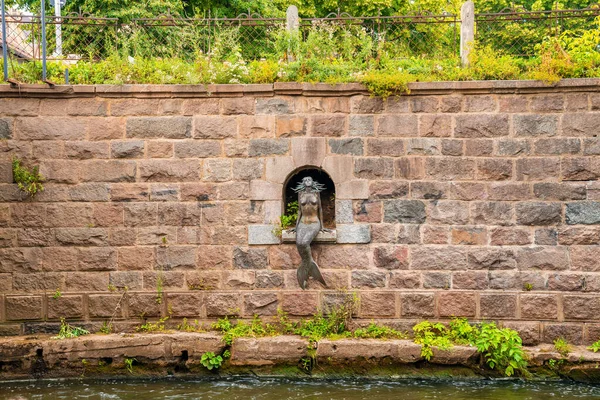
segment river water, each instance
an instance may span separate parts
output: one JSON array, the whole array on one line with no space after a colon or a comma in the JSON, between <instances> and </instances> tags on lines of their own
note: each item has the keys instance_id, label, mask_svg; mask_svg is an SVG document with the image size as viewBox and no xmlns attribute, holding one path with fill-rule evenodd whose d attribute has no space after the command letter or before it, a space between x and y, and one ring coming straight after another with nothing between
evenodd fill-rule
<instances>
[{"instance_id":1,"label":"river water","mask_svg":"<svg viewBox=\"0 0 600 400\"><path fill-rule=\"evenodd\" d=\"M475 400L600 399L600 386L570 383L550 383L507 381L444 381L402 380L398 381L342 380L329 381L245 378L238 377L215 380L184 380L172 379L150 380L115 380L65 381L59 380L30 382L0 382L0 400L59 399L112 399L127 400L166 399L170 400L189 399L241 399L245 400L258 399L289 399L350 400L363 399L374 400L385 399L414 400L436 399L449 400Z\"/></svg>"}]
</instances>

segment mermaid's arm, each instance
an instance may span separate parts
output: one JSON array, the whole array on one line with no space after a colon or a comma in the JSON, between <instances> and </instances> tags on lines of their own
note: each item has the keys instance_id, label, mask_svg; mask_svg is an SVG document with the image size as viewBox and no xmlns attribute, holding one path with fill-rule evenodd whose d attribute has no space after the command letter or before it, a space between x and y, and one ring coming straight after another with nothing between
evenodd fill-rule
<instances>
[{"instance_id":1,"label":"mermaid's arm","mask_svg":"<svg viewBox=\"0 0 600 400\"><path fill-rule=\"evenodd\" d=\"M318 204L319 218L320 226L320 230L324 230L323 218L323 214L321 202L320 193L317 192Z\"/></svg>"}]
</instances>

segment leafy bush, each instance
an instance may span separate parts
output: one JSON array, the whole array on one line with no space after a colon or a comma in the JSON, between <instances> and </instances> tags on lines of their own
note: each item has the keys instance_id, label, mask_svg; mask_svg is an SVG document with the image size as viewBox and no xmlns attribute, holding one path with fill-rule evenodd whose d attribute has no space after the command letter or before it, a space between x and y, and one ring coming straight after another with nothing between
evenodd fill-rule
<instances>
[{"instance_id":1,"label":"leafy bush","mask_svg":"<svg viewBox=\"0 0 600 400\"><path fill-rule=\"evenodd\" d=\"M44 179L39 173L39 167L35 166L30 170L22 165L20 160L14 157L12 161L13 176L14 182L17 183L19 189L24 192L33 197L39 192L44 190L42 183Z\"/></svg>"},{"instance_id":2,"label":"leafy bush","mask_svg":"<svg viewBox=\"0 0 600 400\"><path fill-rule=\"evenodd\" d=\"M212 352L205 352L201 357L201 364L209 370L217 369L220 368L223 362L223 357L219 355L216 355Z\"/></svg>"},{"instance_id":3,"label":"leafy bush","mask_svg":"<svg viewBox=\"0 0 600 400\"><path fill-rule=\"evenodd\" d=\"M404 333L391 328L384 325L380 325L372 322L365 328L360 328L356 329L353 333L353 337L357 338L380 339L406 339L408 335Z\"/></svg>"},{"instance_id":4,"label":"leafy bush","mask_svg":"<svg viewBox=\"0 0 600 400\"><path fill-rule=\"evenodd\" d=\"M90 332L82 328L72 326L66 322L64 318L61 318L61 324L59 332L57 336L51 337L54 339L60 339L75 338L81 336L90 334Z\"/></svg>"},{"instance_id":5,"label":"leafy bush","mask_svg":"<svg viewBox=\"0 0 600 400\"><path fill-rule=\"evenodd\" d=\"M598 340L588 347L588 349L594 352L596 352L600 351L600 340Z\"/></svg>"},{"instance_id":6,"label":"leafy bush","mask_svg":"<svg viewBox=\"0 0 600 400\"><path fill-rule=\"evenodd\" d=\"M571 351L571 347L568 343L564 338L558 338L553 342L555 350L564 357L566 357L569 353Z\"/></svg>"},{"instance_id":7,"label":"leafy bush","mask_svg":"<svg viewBox=\"0 0 600 400\"><path fill-rule=\"evenodd\" d=\"M138 327L136 327L136 332L142 332L146 333L157 332L162 332L166 331L165 322L170 318L166 317L165 318L161 318L156 322L154 323L150 322L146 322Z\"/></svg>"},{"instance_id":8,"label":"leafy bush","mask_svg":"<svg viewBox=\"0 0 600 400\"><path fill-rule=\"evenodd\" d=\"M476 346L478 350L484 357L486 362L490 368L500 370L507 376L513 376L515 372L522 371L527 365L524 353L522 349L522 340L517 332L508 328L499 328L493 323L482 323L480 327L476 340Z\"/></svg>"}]
</instances>

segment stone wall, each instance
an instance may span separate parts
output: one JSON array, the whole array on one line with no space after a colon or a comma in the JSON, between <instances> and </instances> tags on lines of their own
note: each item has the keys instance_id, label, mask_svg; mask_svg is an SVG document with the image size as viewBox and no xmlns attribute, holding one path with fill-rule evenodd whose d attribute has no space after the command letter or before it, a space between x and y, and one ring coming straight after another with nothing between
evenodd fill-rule
<instances>
[{"instance_id":1,"label":"stone wall","mask_svg":"<svg viewBox=\"0 0 600 400\"><path fill-rule=\"evenodd\" d=\"M56 328L61 316L96 327L112 317L124 327L141 321L139 316L210 319L226 314L275 316L278 306L293 316L308 316L340 300L340 289L359 292L359 320L379 319L406 330L416 320L464 316L474 320L493 319L521 331L527 344L564 337L574 344L600 339L600 85L598 80L565 80L553 88L536 82L413 83L411 94L384 100L370 97L360 85L337 86L296 84L197 86L44 86L0 87L0 186L0 334L18 334ZM316 244L312 250L330 288L324 289L312 281L308 291L298 290L295 270L299 260L294 244L279 244L271 226L281 213L283 185L289 174L306 165L323 168L335 181L338 244ZM44 193L27 200L12 182L11 159L14 155L39 168L47 180Z\"/></svg>"}]
</instances>

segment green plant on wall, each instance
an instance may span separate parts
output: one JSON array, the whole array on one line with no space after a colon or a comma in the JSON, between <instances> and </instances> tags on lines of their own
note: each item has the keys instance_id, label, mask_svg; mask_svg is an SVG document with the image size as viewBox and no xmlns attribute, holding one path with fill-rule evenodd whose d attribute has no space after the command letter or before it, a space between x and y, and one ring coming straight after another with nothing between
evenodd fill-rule
<instances>
[{"instance_id":1,"label":"green plant on wall","mask_svg":"<svg viewBox=\"0 0 600 400\"><path fill-rule=\"evenodd\" d=\"M201 360L201 364L209 370L217 369L222 366L223 361L223 357L219 355L216 355L212 352L206 352L202 355Z\"/></svg>"},{"instance_id":2,"label":"green plant on wall","mask_svg":"<svg viewBox=\"0 0 600 400\"><path fill-rule=\"evenodd\" d=\"M283 230L291 228L295 226L297 221L298 213L298 200L286 203L285 214L281 215L278 224L274 230L274 234L277 236L281 236Z\"/></svg>"},{"instance_id":3,"label":"green plant on wall","mask_svg":"<svg viewBox=\"0 0 600 400\"><path fill-rule=\"evenodd\" d=\"M39 192L44 190L42 183L44 179L39 172L39 167L35 166L30 170L22 165L22 161L17 158L13 158L12 162L13 176L14 182L17 183L19 189L27 194L31 197L33 197Z\"/></svg>"}]
</instances>

